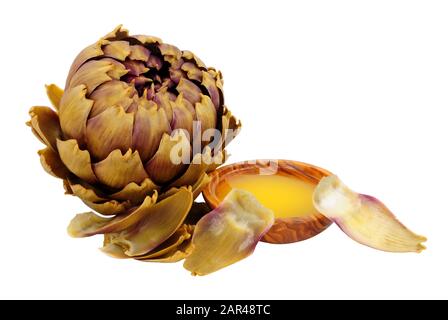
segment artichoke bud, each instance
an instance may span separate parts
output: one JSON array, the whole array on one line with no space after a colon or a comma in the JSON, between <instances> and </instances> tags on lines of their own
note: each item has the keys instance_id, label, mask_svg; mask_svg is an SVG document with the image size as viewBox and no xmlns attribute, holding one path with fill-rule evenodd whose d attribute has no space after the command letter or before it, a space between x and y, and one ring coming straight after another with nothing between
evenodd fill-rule
<instances>
[{"instance_id":1,"label":"artichoke bud","mask_svg":"<svg viewBox=\"0 0 448 320\"><path fill-rule=\"evenodd\" d=\"M133 36L120 26L99 40L81 51L75 59L69 71L64 91L55 85L47 85L47 93L54 108L31 107L29 125L36 137L47 146L39 152L41 163L47 172L63 180L66 193L77 196L94 211L77 215L69 225L69 234L78 237L105 234L105 251L119 257L154 257L159 261L176 261L186 254L194 226L185 223L193 201L208 181L208 174L227 159L224 148L238 133L240 124L224 104L222 74L213 68L209 68L193 53L162 42L159 38L141 35Z\"/></svg>"}]
</instances>

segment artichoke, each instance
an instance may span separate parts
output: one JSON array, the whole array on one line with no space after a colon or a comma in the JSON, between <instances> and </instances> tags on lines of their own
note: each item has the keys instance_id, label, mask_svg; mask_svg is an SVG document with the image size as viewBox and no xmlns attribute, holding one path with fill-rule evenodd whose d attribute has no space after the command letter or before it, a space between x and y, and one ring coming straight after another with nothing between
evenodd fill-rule
<instances>
[{"instance_id":1,"label":"artichoke","mask_svg":"<svg viewBox=\"0 0 448 320\"><path fill-rule=\"evenodd\" d=\"M198 215L193 202L209 180L208 174L227 159L224 148L238 133L240 124L224 105L221 73L213 68L207 68L203 62L190 51L183 51L172 45L163 43L159 38L141 35L132 36L120 26L96 42L81 51L69 69L64 91L55 85L47 85L47 93L54 109L38 106L31 108L29 125L36 137L47 146L38 152L42 166L50 174L63 180L66 193L78 197L95 212L77 214L68 227L69 234L75 237L84 237L104 233L103 251L115 257L124 258L132 257L139 260L173 262L185 258L191 251L190 241Z\"/></svg>"}]
</instances>

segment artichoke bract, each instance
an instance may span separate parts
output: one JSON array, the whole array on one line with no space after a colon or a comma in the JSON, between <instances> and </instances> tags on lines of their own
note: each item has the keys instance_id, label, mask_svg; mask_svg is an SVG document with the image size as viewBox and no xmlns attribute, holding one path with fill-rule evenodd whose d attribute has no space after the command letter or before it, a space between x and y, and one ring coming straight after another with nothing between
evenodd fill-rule
<instances>
[{"instance_id":1,"label":"artichoke bract","mask_svg":"<svg viewBox=\"0 0 448 320\"><path fill-rule=\"evenodd\" d=\"M122 258L131 257L146 261L177 261L188 255L194 224L186 222L193 202L209 179L207 174L226 160L225 147L238 133L241 125L224 105L222 74L213 68L209 68L193 53L162 42L159 38L141 35L132 36L120 26L99 40L81 51L72 64L63 90L55 85L47 85L47 93L54 109L38 106L31 108L29 125L36 137L47 146L38 152L44 169L52 175L62 179L66 193L77 196L94 211L76 215L67 229L73 237L83 237L98 234L105 234L103 251L113 256Z\"/></svg>"}]
</instances>

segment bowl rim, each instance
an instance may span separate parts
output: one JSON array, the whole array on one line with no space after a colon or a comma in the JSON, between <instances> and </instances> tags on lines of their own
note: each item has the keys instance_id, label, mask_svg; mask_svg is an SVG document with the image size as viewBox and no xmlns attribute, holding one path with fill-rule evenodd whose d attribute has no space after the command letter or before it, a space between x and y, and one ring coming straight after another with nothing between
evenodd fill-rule
<instances>
[{"instance_id":1,"label":"bowl rim","mask_svg":"<svg viewBox=\"0 0 448 320\"><path fill-rule=\"evenodd\" d=\"M317 185L321 178L333 174L329 171L321 167L304 162L294 160L276 159L259 159L255 160L249 160L228 164L221 166L209 173L210 180L202 192L205 202L209 205L211 209L215 209L219 205L220 200L214 191L219 184L222 177L226 177L229 173L233 173L241 171L243 175L245 171L255 170L266 167L268 163L276 162L281 175L290 176L294 176L293 172L295 172L302 177L308 178L309 181ZM276 218L277 219L296 219L296 217ZM325 218L325 217L316 210L319 215Z\"/></svg>"}]
</instances>

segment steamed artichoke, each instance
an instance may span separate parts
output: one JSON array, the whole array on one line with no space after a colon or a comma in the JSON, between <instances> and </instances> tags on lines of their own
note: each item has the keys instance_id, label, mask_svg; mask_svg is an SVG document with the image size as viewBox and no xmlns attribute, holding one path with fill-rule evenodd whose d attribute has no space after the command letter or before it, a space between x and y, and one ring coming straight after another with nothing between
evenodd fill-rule
<instances>
[{"instance_id":1,"label":"steamed artichoke","mask_svg":"<svg viewBox=\"0 0 448 320\"><path fill-rule=\"evenodd\" d=\"M225 161L224 147L238 132L240 124L224 105L221 73L212 68L207 68L202 61L189 51L183 51L152 36L131 36L120 26L97 42L81 51L70 68L64 91L55 85L47 85L47 93L55 109L40 106L31 108L29 125L36 137L47 146L38 152L44 169L52 175L62 179L67 193L78 197L94 211L77 215L67 229L72 236L79 237L104 234L104 251L116 257L132 257L141 260L178 261L189 253L191 235L194 228L194 220L188 218L193 201L208 181L208 173Z\"/></svg>"}]
</instances>

